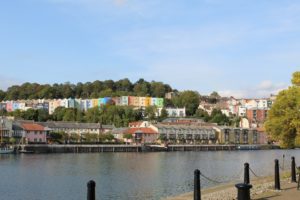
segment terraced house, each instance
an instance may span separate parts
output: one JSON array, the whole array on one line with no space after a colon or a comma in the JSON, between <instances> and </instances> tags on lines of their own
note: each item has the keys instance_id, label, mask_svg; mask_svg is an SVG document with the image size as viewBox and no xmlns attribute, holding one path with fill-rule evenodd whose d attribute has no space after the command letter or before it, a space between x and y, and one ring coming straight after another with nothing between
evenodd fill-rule
<instances>
[{"instance_id":1,"label":"terraced house","mask_svg":"<svg viewBox=\"0 0 300 200\"><path fill-rule=\"evenodd\" d=\"M158 124L154 126L157 128L159 135L159 139L163 141L167 141L169 143L175 143L196 144L211 144L216 143L217 139L216 134L216 132L213 127L209 127L193 126L194 125L189 126L171 125L162 124Z\"/></svg>"}]
</instances>

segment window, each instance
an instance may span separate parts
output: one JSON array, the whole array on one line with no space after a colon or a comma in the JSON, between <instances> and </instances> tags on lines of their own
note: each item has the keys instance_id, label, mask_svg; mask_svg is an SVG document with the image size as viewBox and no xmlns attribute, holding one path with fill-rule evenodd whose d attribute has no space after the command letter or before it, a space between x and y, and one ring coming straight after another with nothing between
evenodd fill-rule
<instances>
[{"instance_id":1,"label":"window","mask_svg":"<svg viewBox=\"0 0 300 200\"><path fill-rule=\"evenodd\" d=\"M37 142L37 138L34 138L34 142Z\"/></svg>"},{"instance_id":2,"label":"window","mask_svg":"<svg viewBox=\"0 0 300 200\"><path fill-rule=\"evenodd\" d=\"M42 142L42 139L40 137L39 142Z\"/></svg>"},{"instance_id":3,"label":"window","mask_svg":"<svg viewBox=\"0 0 300 200\"><path fill-rule=\"evenodd\" d=\"M43 131L40 131L40 134L43 134Z\"/></svg>"}]
</instances>

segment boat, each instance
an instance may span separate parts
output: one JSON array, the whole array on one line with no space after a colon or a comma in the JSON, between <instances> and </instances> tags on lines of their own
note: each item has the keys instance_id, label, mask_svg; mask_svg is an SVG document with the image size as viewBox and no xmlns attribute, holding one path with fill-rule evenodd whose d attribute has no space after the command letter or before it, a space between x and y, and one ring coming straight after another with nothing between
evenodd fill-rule
<instances>
[{"instance_id":1,"label":"boat","mask_svg":"<svg viewBox=\"0 0 300 200\"><path fill-rule=\"evenodd\" d=\"M0 150L0 154L9 154L14 153L14 148L10 147L1 147Z\"/></svg>"},{"instance_id":2,"label":"boat","mask_svg":"<svg viewBox=\"0 0 300 200\"><path fill-rule=\"evenodd\" d=\"M19 153L30 154L35 152L33 151L27 150L21 149L23 150L19 150Z\"/></svg>"}]
</instances>

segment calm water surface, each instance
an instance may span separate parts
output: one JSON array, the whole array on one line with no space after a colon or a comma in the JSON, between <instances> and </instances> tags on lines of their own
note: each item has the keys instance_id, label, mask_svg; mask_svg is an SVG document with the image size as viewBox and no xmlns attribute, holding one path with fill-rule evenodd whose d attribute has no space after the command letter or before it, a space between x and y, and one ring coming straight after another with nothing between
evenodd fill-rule
<instances>
[{"instance_id":1,"label":"calm water surface","mask_svg":"<svg viewBox=\"0 0 300 200\"><path fill-rule=\"evenodd\" d=\"M91 179L95 180L97 184L96 187L97 199L103 200L114 199L134 200L157 199L192 191L193 187L193 171L197 168L208 177L223 182L235 180L238 182L242 177L242 171L244 162L249 162L252 169L260 176L272 175L274 167L274 159L278 158L283 165L283 154L285 154L285 167L287 168L290 163L291 156L296 156L296 163L300 163L300 150L291 150L287 151L279 150L269 150L267 151L195 152L169 152L147 153L110 153L88 154L48 154L18 155L0 155L0 191L1 199L10 200L53 200L68 199L81 200L86 199L86 183ZM210 187L217 184L202 179L202 187Z\"/></svg>"}]
</instances>

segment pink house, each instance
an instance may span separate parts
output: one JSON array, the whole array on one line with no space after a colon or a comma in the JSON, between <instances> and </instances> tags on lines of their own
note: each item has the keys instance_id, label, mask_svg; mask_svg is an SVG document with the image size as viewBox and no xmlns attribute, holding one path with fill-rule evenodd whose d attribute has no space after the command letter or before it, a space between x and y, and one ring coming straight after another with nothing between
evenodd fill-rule
<instances>
[{"instance_id":1,"label":"pink house","mask_svg":"<svg viewBox=\"0 0 300 200\"><path fill-rule=\"evenodd\" d=\"M47 143L47 128L46 128L43 126L33 123L22 123L21 126L23 130L23 137L25 137L27 142L32 143Z\"/></svg>"}]
</instances>

